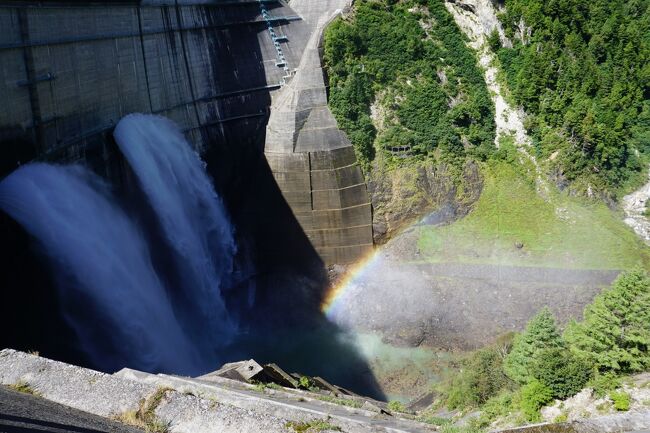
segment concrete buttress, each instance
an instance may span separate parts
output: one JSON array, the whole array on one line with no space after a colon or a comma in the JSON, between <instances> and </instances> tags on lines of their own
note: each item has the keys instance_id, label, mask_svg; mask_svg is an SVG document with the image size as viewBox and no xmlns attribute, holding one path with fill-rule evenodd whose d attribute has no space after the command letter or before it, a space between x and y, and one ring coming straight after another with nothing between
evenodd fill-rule
<instances>
[{"instance_id":1,"label":"concrete buttress","mask_svg":"<svg viewBox=\"0 0 650 433\"><path fill-rule=\"evenodd\" d=\"M265 156L281 191L311 243L326 264L341 264L354 262L373 248L371 206L362 172L358 163L351 143L343 131L338 128L337 123L327 105L327 95L320 55L323 28L342 10L336 6L344 6L346 2L334 0L322 3L317 10L309 10L308 0L291 5L299 12L302 6L310 14L304 19L313 29L298 67L288 83L274 97L266 130Z\"/></svg>"}]
</instances>

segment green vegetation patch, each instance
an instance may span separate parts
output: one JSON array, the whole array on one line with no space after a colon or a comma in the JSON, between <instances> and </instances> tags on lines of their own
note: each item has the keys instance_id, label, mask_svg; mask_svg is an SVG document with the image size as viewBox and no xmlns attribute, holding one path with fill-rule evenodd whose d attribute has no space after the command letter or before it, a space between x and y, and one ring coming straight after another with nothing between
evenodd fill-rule
<instances>
[{"instance_id":1,"label":"green vegetation patch","mask_svg":"<svg viewBox=\"0 0 650 433\"><path fill-rule=\"evenodd\" d=\"M579 323L574 321L570 323L565 332L564 337L571 346L576 355L593 366L602 373L627 374L650 370L650 280L645 272L636 270L618 277L611 288L598 295L591 304L585 308L584 321Z\"/></svg>"},{"instance_id":2,"label":"green vegetation patch","mask_svg":"<svg viewBox=\"0 0 650 433\"><path fill-rule=\"evenodd\" d=\"M155 411L162 401L166 393L173 389L162 387L156 390L152 395L145 399L141 399L138 410L124 412L113 417L117 421L143 429L148 433L166 433L170 431L170 423L165 422L156 416Z\"/></svg>"},{"instance_id":3,"label":"green vegetation patch","mask_svg":"<svg viewBox=\"0 0 650 433\"><path fill-rule=\"evenodd\" d=\"M610 393L610 397L614 405L614 408L618 411L627 411L630 409L631 399L630 395L624 391L620 391L618 392L614 392Z\"/></svg>"},{"instance_id":4,"label":"green vegetation patch","mask_svg":"<svg viewBox=\"0 0 650 433\"><path fill-rule=\"evenodd\" d=\"M552 389L536 379L534 379L522 387L521 392L521 409L529 422L541 421L540 410L543 406L552 401L553 397Z\"/></svg>"},{"instance_id":5,"label":"green vegetation patch","mask_svg":"<svg viewBox=\"0 0 650 433\"><path fill-rule=\"evenodd\" d=\"M505 0L505 12L500 16L506 35L515 43L513 48L499 47L492 39L489 44L496 49L509 86L518 104L523 105L529 115L527 126L532 133L538 156L546 158L557 151L552 166L569 181L580 180L581 188L593 187L614 192L632 178L639 180L645 177L642 161L636 152L648 153L650 148L650 2L646 0Z\"/></svg>"},{"instance_id":6,"label":"green vegetation patch","mask_svg":"<svg viewBox=\"0 0 650 433\"><path fill-rule=\"evenodd\" d=\"M438 227L429 226L421 228L418 246L424 260L432 262L450 262L553 267L575 269L628 269L639 265L648 267L650 263L650 251L621 220L620 216L599 201L589 201L551 190L546 199L537 193L534 176L527 167L502 160L494 160L484 165L485 182L482 195L469 215L450 225Z\"/></svg>"},{"instance_id":7,"label":"green vegetation patch","mask_svg":"<svg viewBox=\"0 0 650 433\"><path fill-rule=\"evenodd\" d=\"M492 152L494 136L494 110L484 80L473 53L465 44L465 39L441 1L433 0L375 1L361 0L354 3L353 11L347 18L334 21L325 31L324 60L328 73L330 88L329 105L340 126L347 134L353 144L361 164L367 171L377 151L389 155L394 151L421 160L436 151L448 161L463 160L467 154L483 159ZM371 107L380 91L388 94L383 108L392 113L391 119L378 131L371 117Z\"/></svg>"},{"instance_id":8,"label":"green vegetation patch","mask_svg":"<svg viewBox=\"0 0 650 433\"><path fill-rule=\"evenodd\" d=\"M404 404L401 402L397 400L393 400L388 403L388 409L395 412L406 412L407 410Z\"/></svg>"},{"instance_id":9,"label":"green vegetation patch","mask_svg":"<svg viewBox=\"0 0 650 433\"><path fill-rule=\"evenodd\" d=\"M356 408L360 408L364 405L360 401L343 398L339 398L327 395L320 395L316 397L320 400L335 404Z\"/></svg>"},{"instance_id":10,"label":"green vegetation patch","mask_svg":"<svg viewBox=\"0 0 650 433\"><path fill-rule=\"evenodd\" d=\"M629 411L632 402L630 394L620 388L621 383L630 382L620 375L650 370L650 276L644 271L638 269L624 273L585 309L583 322L574 322L561 334L549 309L543 309L530 320L525 330L513 339L511 345L506 339L471 354L459 367L454 377L440 390L444 401L449 407L463 410L480 409L481 415L473 422L476 427L492 427L495 420L506 421L511 424L541 421L540 409L556 399L565 399L574 395L586 386L594 387L597 397L608 395L617 411ZM598 410L603 413L609 410L609 402L599 406ZM565 412L556 421L566 420Z\"/></svg>"},{"instance_id":11,"label":"green vegetation patch","mask_svg":"<svg viewBox=\"0 0 650 433\"><path fill-rule=\"evenodd\" d=\"M307 422L301 422L291 421L286 424L286 427L291 429L298 433L304 433L326 431L342 431L341 428L335 425L331 424L326 420L315 419Z\"/></svg>"},{"instance_id":12,"label":"green vegetation patch","mask_svg":"<svg viewBox=\"0 0 650 433\"><path fill-rule=\"evenodd\" d=\"M28 382L21 380L13 384L9 385L9 388L14 389L14 390L19 392L36 396L40 396L40 393L33 388Z\"/></svg>"}]
</instances>

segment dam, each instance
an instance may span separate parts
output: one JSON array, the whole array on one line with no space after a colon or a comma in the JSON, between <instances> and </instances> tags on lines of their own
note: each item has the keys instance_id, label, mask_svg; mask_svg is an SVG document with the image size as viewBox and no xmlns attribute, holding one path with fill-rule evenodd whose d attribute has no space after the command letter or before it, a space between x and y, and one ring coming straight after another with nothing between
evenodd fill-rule
<instances>
[{"instance_id":1,"label":"dam","mask_svg":"<svg viewBox=\"0 0 650 433\"><path fill-rule=\"evenodd\" d=\"M240 213L243 224L259 226L255 221L269 219L264 228L250 231L260 257L277 248L269 231L278 231L277 236L315 251L314 260L328 264L353 262L372 248L371 208L363 178L350 143L327 108L326 89L319 54L323 26L347 5L345 1L292 1L290 6L281 0L250 0L198 1L147 0L110 2L0 1L0 75L0 96L6 107L0 111L0 177L29 161L82 162L101 176L118 184L128 184L131 177L111 135L119 119L130 113L155 113L173 120L208 164L208 169L235 217ZM274 180L277 195L262 193L259 184ZM289 235L286 226L294 227Z\"/></svg>"},{"instance_id":2,"label":"dam","mask_svg":"<svg viewBox=\"0 0 650 433\"><path fill-rule=\"evenodd\" d=\"M252 357L327 378L381 398L377 385L364 360L319 309L327 286L326 265L351 263L372 247L371 211L363 176L349 140L338 128L326 104L327 91L320 60L322 28L348 6L346 0L276 0L4 1L0 1L0 99L5 103L0 110L0 180L5 186L0 198L0 282L4 295L0 308L0 325L14 331L1 335L0 346L37 351L55 359L108 371L139 362L144 371L205 372L221 363ZM176 366L167 356L148 349L142 353L121 336L146 334L167 344L149 347L180 346L163 334L176 335L187 347L204 348ZM158 317L175 331L168 333L145 324L147 305L157 305ZM28 305L37 321L23 314L16 305ZM142 295L140 301L126 294L129 286ZM202 286L214 289L209 295L195 296ZM66 266L72 259L90 266ZM108 359L105 353L122 353L121 358ZM98 237L78 235L87 228ZM128 332L136 326L148 332Z\"/></svg>"}]
</instances>

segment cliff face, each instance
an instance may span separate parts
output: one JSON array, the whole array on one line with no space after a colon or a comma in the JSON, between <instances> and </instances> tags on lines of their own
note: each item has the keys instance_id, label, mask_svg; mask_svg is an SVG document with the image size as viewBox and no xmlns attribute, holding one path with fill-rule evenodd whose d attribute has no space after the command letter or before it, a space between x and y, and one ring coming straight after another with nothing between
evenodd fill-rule
<instances>
[{"instance_id":1,"label":"cliff face","mask_svg":"<svg viewBox=\"0 0 650 433\"><path fill-rule=\"evenodd\" d=\"M376 243L384 243L408 225L424 217L428 224L442 224L463 216L469 212L473 203L479 198L483 183L478 164L468 160L460 174L455 174L449 166L429 161L420 163L390 170L374 167L369 176L368 187L373 207L373 234Z\"/></svg>"}]
</instances>

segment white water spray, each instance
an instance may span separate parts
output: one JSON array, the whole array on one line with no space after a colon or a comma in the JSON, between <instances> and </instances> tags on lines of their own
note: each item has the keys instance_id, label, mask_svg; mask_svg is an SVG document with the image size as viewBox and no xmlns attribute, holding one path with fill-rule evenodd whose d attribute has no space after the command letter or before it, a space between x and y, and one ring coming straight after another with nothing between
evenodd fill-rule
<instances>
[{"instance_id":1,"label":"white water spray","mask_svg":"<svg viewBox=\"0 0 650 433\"><path fill-rule=\"evenodd\" d=\"M192 372L203 370L204 365L190 339L183 331L174 313L166 291L152 265L148 246L135 225L119 207L101 179L81 166L63 166L43 164L30 164L15 171L0 183L0 207L23 226L42 245L50 260L58 285L61 304L66 318L94 366L108 372L127 365L144 371L161 371Z\"/></svg>"},{"instance_id":2,"label":"white water spray","mask_svg":"<svg viewBox=\"0 0 650 433\"><path fill-rule=\"evenodd\" d=\"M222 296L222 291L233 272L233 260L236 250L232 227L223 205L206 173L204 164L185 139L179 129L168 119L153 115L133 114L122 119L117 126L114 135L119 147L137 176L140 185L154 210L166 239L175 256L174 264L181 278L182 289L191 306L191 310L185 314L193 315L193 321L209 341L202 342L214 347L229 344L237 329L228 314Z\"/></svg>"}]
</instances>

